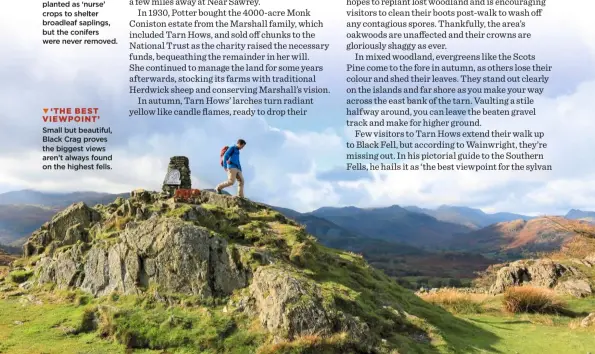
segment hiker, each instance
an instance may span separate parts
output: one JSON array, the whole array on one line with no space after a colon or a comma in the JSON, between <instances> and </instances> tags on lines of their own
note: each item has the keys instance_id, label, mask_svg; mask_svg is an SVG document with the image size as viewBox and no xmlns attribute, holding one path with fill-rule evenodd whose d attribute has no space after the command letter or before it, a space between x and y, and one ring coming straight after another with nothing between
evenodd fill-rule
<instances>
[{"instance_id":1,"label":"hiker","mask_svg":"<svg viewBox=\"0 0 595 354\"><path fill-rule=\"evenodd\" d=\"M240 138L234 146L225 146L221 151L221 164L227 173L227 181L220 183L216 188L216 193L221 194L222 189L233 185L237 179L238 182L238 188L237 197L244 198L243 188L244 186L244 179L242 172L240 161L240 151L246 145L246 141Z\"/></svg>"}]
</instances>

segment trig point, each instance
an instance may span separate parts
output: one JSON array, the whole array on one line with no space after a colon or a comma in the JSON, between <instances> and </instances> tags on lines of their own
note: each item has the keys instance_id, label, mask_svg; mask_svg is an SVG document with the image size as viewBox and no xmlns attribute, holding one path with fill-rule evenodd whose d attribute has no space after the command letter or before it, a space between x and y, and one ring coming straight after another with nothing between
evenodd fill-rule
<instances>
[{"instance_id":1,"label":"trig point","mask_svg":"<svg viewBox=\"0 0 595 354\"><path fill-rule=\"evenodd\" d=\"M191 189L191 179L189 165L189 159L184 156L175 156L170 158L170 160L167 173L163 183L163 191L171 196L175 193L175 190L180 189Z\"/></svg>"}]
</instances>

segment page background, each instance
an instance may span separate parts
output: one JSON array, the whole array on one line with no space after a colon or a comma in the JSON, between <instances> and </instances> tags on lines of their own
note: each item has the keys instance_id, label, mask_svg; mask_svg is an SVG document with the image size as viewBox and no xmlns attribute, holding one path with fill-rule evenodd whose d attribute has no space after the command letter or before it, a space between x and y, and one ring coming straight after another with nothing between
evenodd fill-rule
<instances>
[{"instance_id":1,"label":"page background","mask_svg":"<svg viewBox=\"0 0 595 354\"><path fill-rule=\"evenodd\" d=\"M445 204L467 205L485 210L530 213L564 213L570 208L595 208L595 165L590 155L595 146L593 113L595 34L588 1L548 1L544 17L525 19L534 38L520 47L518 51L538 54L538 63L554 65L554 71L543 96L537 102L538 115L521 123L513 120L486 121L486 127L504 129L537 127L545 132L549 149L547 162L554 166L554 172L514 173L489 173L389 172L357 173L344 171L345 141L354 134L345 126L344 64L349 60L343 49L346 18L342 2L332 6L327 2L299 2L325 23L325 28L317 29L317 42L332 43L330 53L312 54L312 64L326 65L320 81L333 92L329 99L321 98L307 117L203 118L127 118L132 99L128 95L128 70L127 25L135 12L124 2L108 1L108 8L101 13L112 22L111 30L105 33L106 38L116 36L122 44L116 47L45 46L41 44L41 2L4 3L0 16L0 46L5 54L0 69L0 167L0 192L26 188L49 191L91 190L105 192L125 192L136 188L159 189L170 155L189 156L195 187L209 189L226 177L218 165L218 149L241 137L249 142L242 154L247 196L264 202L304 211L327 205L356 205L361 207L396 204L429 207ZM115 157L114 170L102 173L50 172L41 170L41 122L42 107L79 106L100 107L103 125L113 126L110 150ZM454 44L459 51L479 52L481 47L495 51L500 47L512 51L514 47L510 42L463 42ZM267 8L286 8L290 2L282 1L271 5L264 3Z\"/></svg>"}]
</instances>

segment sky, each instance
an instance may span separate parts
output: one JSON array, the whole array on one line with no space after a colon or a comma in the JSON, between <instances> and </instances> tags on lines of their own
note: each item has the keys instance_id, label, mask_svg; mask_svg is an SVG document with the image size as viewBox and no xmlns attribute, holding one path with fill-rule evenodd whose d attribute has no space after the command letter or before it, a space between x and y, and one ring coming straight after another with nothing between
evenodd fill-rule
<instances>
[{"instance_id":1,"label":"sky","mask_svg":"<svg viewBox=\"0 0 595 354\"><path fill-rule=\"evenodd\" d=\"M553 72L543 94L535 98L536 117L491 117L482 119L482 129L543 131L548 147L544 164L552 164L553 171L525 172L345 171L346 142L354 139L354 129L345 125L347 78L346 65L353 62L353 53L346 50L347 6L328 6L328 2L307 0L299 3L299 7L311 9L312 18L324 21L324 27L315 29L316 37L311 43L331 43L329 51L312 51L309 65L323 65L324 71L317 73L317 85L330 89L330 94L316 96L307 116L197 117L128 117L129 110L137 107L134 98L128 94L128 21L136 17L136 9L125 2L107 2L100 16L111 21L111 27L100 30L105 38L117 37L120 44L115 46L50 46L41 44L41 3L7 2L0 12L0 44L3 54L0 75L0 192L27 189L58 192L87 190L118 193L140 188L160 190L170 156L189 156L194 188L212 188L227 177L218 163L221 146L232 144L240 137L249 142L241 154L246 197L300 211L308 211L324 206L347 206L372 207L394 205L413 205L430 208L446 204L479 208L487 212L505 211L529 214L560 214L572 209L595 210L595 161L590 155L595 149L594 129L595 57L595 30L585 0L546 3L543 17L523 18L533 38L526 40L468 40L447 42L448 53L517 52L537 55L536 63L553 65ZM43 171L41 159L42 111L43 107L100 107L101 126L111 126L113 131L107 146L113 157L112 170L103 172ZM290 1L261 1L265 8L286 9ZM364 108L393 109L396 106ZM433 109L419 105L411 108Z\"/></svg>"}]
</instances>

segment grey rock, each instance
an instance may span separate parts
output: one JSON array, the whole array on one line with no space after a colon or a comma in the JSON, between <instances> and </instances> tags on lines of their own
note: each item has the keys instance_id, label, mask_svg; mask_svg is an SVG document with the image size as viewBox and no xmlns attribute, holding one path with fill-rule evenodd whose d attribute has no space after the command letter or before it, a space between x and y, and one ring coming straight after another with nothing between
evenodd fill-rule
<instances>
[{"instance_id":1,"label":"grey rock","mask_svg":"<svg viewBox=\"0 0 595 354\"><path fill-rule=\"evenodd\" d=\"M47 223L42 226L42 228L33 233L23 247L25 257L43 253L47 246L55 242L59 247L73 244L80 240L84 240L84 229L90 227L92 224L101 220L101 215L95 210L89 207L84 203L80 203L74 204L56 215Z\"/></svg>"},{"instance_id":2,"label":"grey rock","mask_svg":"<svg viewBox=\"0 0 595 354\"><path fill-rule=\"evenodd\" d=\"M19 283L19 288L24 290L28 290L32 288L34 285L35 284L31 281L26 281L20 284ZM1 292L3 290L1 289L0 289Z\"/></svg>"},{"instance_id":3,"label":"grey rock","mask_svg":"<svg viewBox=\"0 0 595 354\"><path fill-rule=\"evenodd\" d=\"M151 203L153 198L151 192L147 191L143 189L138 189L131 192L131 198L133 198L141 202L146 203Z\"/></svg>"},{"instance_id":4,"label":"grey rock","mask_svg":"<svg viewBox=\"0 0 595 354\"><path fill-rule=\"evenodd\" d=\"M269 330L278 339L294 339L301 336L310 335L326 336L336 332L345 332L363 347L371 347L372 340L369 326L357 317L344 313L324 304L322 292L318 284L286 269L276 266L262 266L255 271L250 289L250 300L240 300L248 311L257 315L263 327Z\"/></svg>"},{"instance_id":5,"label":"grey rock","mask_svg":"<svg viewBox=\"0 0 595 354\"><path fill-rule=\"evenodd\" d=\"M592 288L590 284L587 280L583 279L572 279L563 282L559 284L556 288L557 291L563 292L578 298L581 298L589 296L593 294Z\"/></svg>"},{"instance_id":6,"label":"grey rock","mask_svg":"<svg viewBox=\"0 0 595 354\"><path fill-rule=\"evenodd\" d=\"M593 326L594 324L595 326L595 312L591 313L581 321L581 327L585 327L584 328Z\"/></svg>"},{"instance_id":7,"label":"grey rock","mask_svg":"<svg viewBox=\"0 0 595 354\"><path fill-rule=\"evenodd\" d=\"M538 287L550 288L554 288L562 277L580 276L580 272L573 267L568 266L549 260L541 259L539 260L525 260L513 262L499 269L496 275L496 279L489 292L493 294L503 293L508 287L523 285L530 285Z\"/></svg>"},{"instance_id":8,"label":"grey rock","mask_svg":"<svg viewBox=\"0 0 595 354\"><path fill-rule=\"evenodd\" d=\"M250 289L255 302L261 323L265 328L274 333L279 333L281 337L292 339L298 336L307 335L329 335L332 330L332 322L323 306L321 291L317 284L300 279L293 274L280 268L268 266L256 269Z\"/></svg>"},{"instance_id":9,"label":"grey rock","mask_svg":"<svg viewBox=\"0 0 595 354\"><path fill-rule=\"evenodd\" d=\"M519 285L526 282L530 281L530 276L527 269L526 265L520 262L514 262L498 270L495 283L492 286L490 290L491 293L501 293L505 291L509 287Z\"/></svg>"},{"instance_id":10,"label":"grey rock","mask_svg":"<svg viewBox=\"0 0 595 354\"><path fill-rule=\"evenodd\" d=\"M247 287L252 271L242 264L236 250L223 239L211 236L206 229L186 223L181 220L155 218L138 224L129 225L116 240L113 244L104 245L100 243L93 246L83 258L78 247L41 260L39 282L43 283L52 282L63 288L73 287L80 283L81 289L95 295L105 295L115 291L126 294L137 294L145 290L153 283L161 291L207 297L229 295L236 289Z\"/></svg>"}]
</instances>

